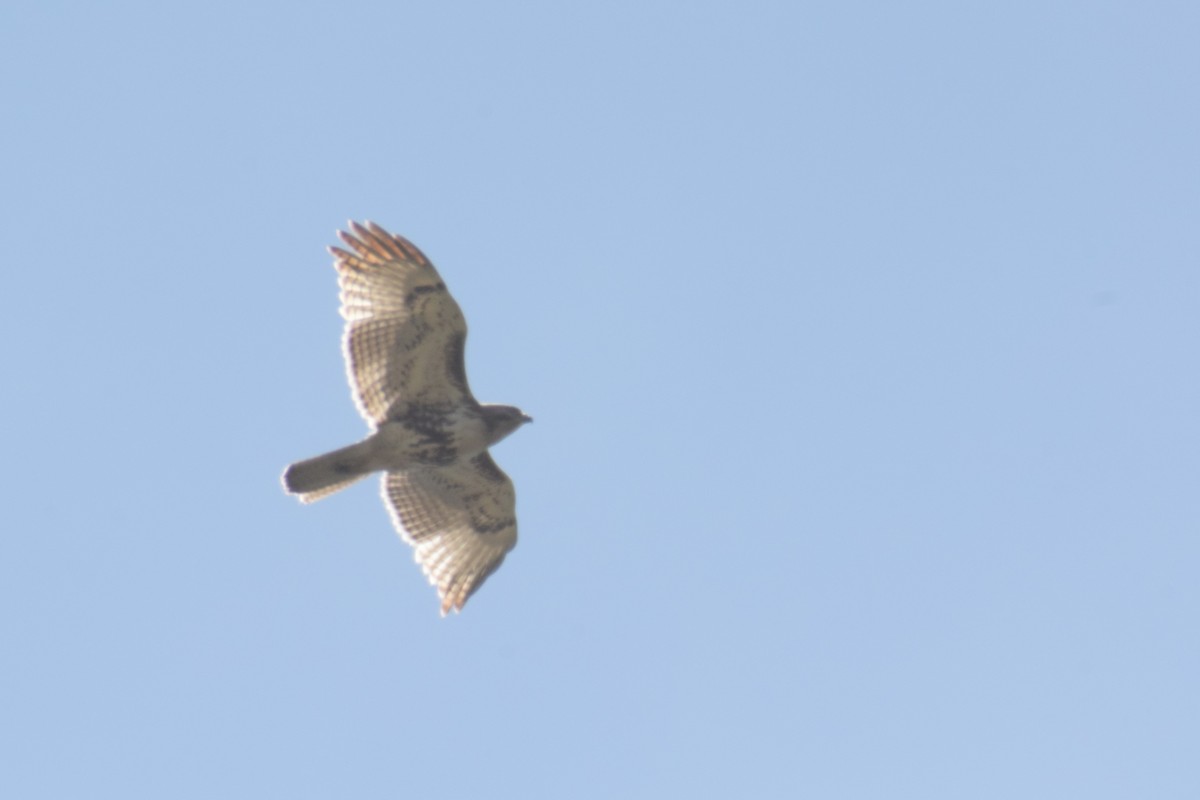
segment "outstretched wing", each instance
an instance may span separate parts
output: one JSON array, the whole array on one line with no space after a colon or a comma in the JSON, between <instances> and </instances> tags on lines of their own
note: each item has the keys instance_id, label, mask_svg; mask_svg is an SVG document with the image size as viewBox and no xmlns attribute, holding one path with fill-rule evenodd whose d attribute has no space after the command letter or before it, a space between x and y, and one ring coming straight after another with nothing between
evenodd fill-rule
<instances>
[{"instance_id":1,"label":"outstretched wing","mask_svg":"<svg viewBox=\"0 0 1200 800\"><path fill-rule=\"evenodd\" d=\"M475 404L465 376L464 355L466 324L460 309L430 261L413 244L369 221L364 225L350 221L351 233L339 232L339 237L353 252L332 246L341 294L341 312L346 322L343 344L349 378L359 411L374 426L402 412L406 404Z\"/></svg>"},{"instance_id":2,"label":"outstretched wing","mask_svg":"<svg viewBox=\"0 0 1200 800\"><path fill-rule=\"evenodd\" d=\"M505 556L516 545L515 495L512 482L486 451L472 459L444 467L388 473L383 478L383 494L394 522L403 539L414 546L416 560L439 593L443 616L451 609L460 611L468 598L502 562Z\"/></svg>"}]
</instances>

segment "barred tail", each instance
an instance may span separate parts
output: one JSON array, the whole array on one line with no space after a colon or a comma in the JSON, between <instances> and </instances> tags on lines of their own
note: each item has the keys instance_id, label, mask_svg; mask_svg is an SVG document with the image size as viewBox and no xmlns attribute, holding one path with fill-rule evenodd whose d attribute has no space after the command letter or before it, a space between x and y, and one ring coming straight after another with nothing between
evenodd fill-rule
<instances>
[{"instance_id":1,"label":"barred tail","mask_svg":"<svg viewBox=\"0 0 1200 800\"><path fill-rule=\"evenodd\" d=\"M313 502L343 489L374 471L369 458L369 442L365 441L290 465L283 474L282 482L286 492L298 496L302 503Z\"/></svg>"}]
</instances>

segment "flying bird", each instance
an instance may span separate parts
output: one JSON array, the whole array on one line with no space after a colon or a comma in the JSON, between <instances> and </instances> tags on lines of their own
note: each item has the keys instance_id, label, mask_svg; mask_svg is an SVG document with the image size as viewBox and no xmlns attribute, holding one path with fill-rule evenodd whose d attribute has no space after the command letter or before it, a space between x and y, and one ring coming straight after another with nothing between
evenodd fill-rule
<instances>
[{"instance_id":1,"label":"flying bird","mask_svg":"<svg viewBox=\"0 0 1200 800\"><path fill-rule=\"evenodd\" d=\"M306 503L317 501L375 472L382 471L382 495L394 524L403 539L415 548L415 559L439 593L442 614L459 610L516 544L515 494L511 480L496 464L487 449L532 419L515 406L478 403L468 386L463 355L467 328L462 312L429 259L410 242L370 222L349 222L350 231L337 233L348 249L330 247L340 287L341 313L345 321L343 349L355 404L372 431L359 443L288 466L282 476L284 489Z\"/></svg>"}]
</instances>

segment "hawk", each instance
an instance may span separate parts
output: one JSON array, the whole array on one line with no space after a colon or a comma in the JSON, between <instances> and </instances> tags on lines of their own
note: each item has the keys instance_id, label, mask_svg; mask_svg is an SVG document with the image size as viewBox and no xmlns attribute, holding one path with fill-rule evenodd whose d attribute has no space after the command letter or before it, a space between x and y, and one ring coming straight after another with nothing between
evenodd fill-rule
<instances>
[{"instance_id":1,"label":"hawk","mask_svg":"<svg viewBox=\"0 0 1200 800\"><path fill-rule=\"evenodd\" d=\"M487 449L532 419L514 406L477 403L468 386L464 363L465 318L432 263L411 243L371 222L353 223L339 237L349 249L330 247L340 287L341 313L345 321L343 349L355 404L372 431L359 443L288 466L282 477L284 489L306 503L319 500L374 472L383 471L382 496L401 538L415 548L415 558L440 596L442 614L459 610L516 544L515 495L511 480L495 463Z\"/></svg>"}]
</instances>

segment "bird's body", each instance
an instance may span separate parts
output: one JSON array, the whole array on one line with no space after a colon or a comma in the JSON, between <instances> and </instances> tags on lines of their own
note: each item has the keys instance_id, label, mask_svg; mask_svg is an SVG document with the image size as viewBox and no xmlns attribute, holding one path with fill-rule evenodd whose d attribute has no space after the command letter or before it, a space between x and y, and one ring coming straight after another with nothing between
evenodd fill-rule
<instances>
[{"instance_id":1,"label":"bird's body","mask_svg":"<svg viewBox=\"0 0 1200 800\"><path fill-rule=\"evenodd\" d=\"M514 406L479 404L470 393L464 367L465 320L430 261L410 243L372 223L351 223L352 234L338 234L355 252L332 248L341 288L342 313L347 322L343 344L349 377L359 409L373 430L358 443L289 466L283 476L284 488L306 503L321 499L372 473L384 471L384 499L402 537L416 548L416 558L442 597L442 612L459 609L516 543L515 498L510 479L495 465L486 449L531 419Z\"/></svg>"},{"instance_id":2,"label":"bird's body","mask_svg":"<svg viewBox=\"0 0 1200 800\"><path fill-rule=\"evenodd\" d=\"M283 481L287 491L307 503L326 496L374 472L451 466L457 460L473 458L514 429L504 429L504 421L520 411L510 406L481 405L476 407L447 408L443 409L410 408L395 420L382 423L374 432L358 443L291 465L285 470Z\"/></svg>"}]
</instances>

